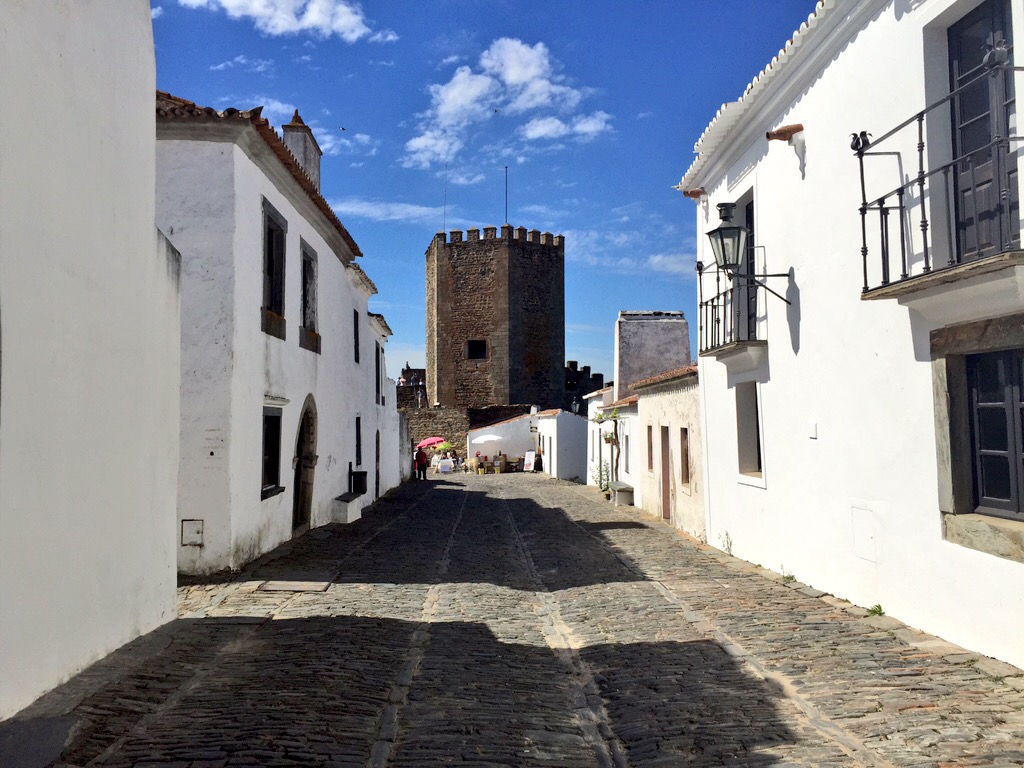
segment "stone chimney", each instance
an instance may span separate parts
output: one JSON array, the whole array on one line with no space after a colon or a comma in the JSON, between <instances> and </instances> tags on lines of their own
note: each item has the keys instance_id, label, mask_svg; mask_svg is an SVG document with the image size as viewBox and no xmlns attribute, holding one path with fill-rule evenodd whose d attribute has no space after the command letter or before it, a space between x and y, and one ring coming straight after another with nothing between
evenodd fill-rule
<instances>
[{"instance_id":1,"label":"stone chimney","mask_svg":"<svg viewBox=\"0 0 1024 768\"><path fill-rule=\"evenodd\" d=\"M313 135L312 131L302 120L297 109L296 109L291 122L282 126L283 142L292 153L313 183L317 191L320 192L320 161L322 152Z\"/></svg>"}]
</instances>

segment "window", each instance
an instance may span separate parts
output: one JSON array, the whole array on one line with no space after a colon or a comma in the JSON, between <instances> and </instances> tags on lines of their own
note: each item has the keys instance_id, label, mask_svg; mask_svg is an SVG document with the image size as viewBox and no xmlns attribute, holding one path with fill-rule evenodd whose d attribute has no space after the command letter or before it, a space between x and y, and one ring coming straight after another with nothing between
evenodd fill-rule
<instances>
[{"instance_id":1,"label":"window","mask_svg":"<svg viewBox=\"0 0 1024 768\"><path fill-rule=\"evenodd\" d=\"M757 476L762 475L762 463L757 385L753 381L736 385L736 412L738 456L738 469L741 474Z\"/></svg>"},{"instance_id":2,"label":"window","mask_svg":"<svg viewBox=\"0 0 1024 768\"><path fill-rule=\"evenodd\" d=\"M479 360L486 359L487 355L487 344L486 340L469 340L467 343L467 359L474 360Z\"/></svg>"},{"instance_id":3,"label":"window","mask_svg":"<svg viewBox=\"0 0 1024 768\"><path fill-rule=\"evenodd\" d=\"M320 354L320 337L317 331L317 255L304 241L300 241L302 257L301 298L302 322L300 326L299 341L300 347Z\"/></svg>"},{"instance_id":4,"label":"window","mask_svg":"<svg viewBox=\"0 0 1024 768\"><path fill-rule=\"evenodd\" d=\"M280 479L281 412L281 408L263 407L263 447L262 498L267 498L281 492Z\"/></svg>"},{"instance_id":5,"label":"window","mask_svg":"<svg viewBox=\"0 0 1024 768\"><path fill-rule=\"evenodd\" d=\"M354 361L358 364L360 361L360 330L359 332L360 316L358 310L353 310L353 328L354 350Z\"/></svg>"},{"instance_id":6,"label":"window","mask_svg":"<svg viewBox=\"0 0 1024 768\"><path fill-rule=\"evenodd\" d=\"M629 438L628 433L623 435L623 445L624 465L624 469L627 474L630 472L630 461Z\"/></svg>"},{"instance_id":7,"label":"window","mask_svg":"<svg viewBox=\"0 0 1024 768\"><path fill-rule=\"evenodd\" d=\"M262 316L262 328L264 332L284 340L286 335L284 318L285 272L285 250L287 222L271 204L264 199L263 204L263 231L264 274Z\"/></svg>"},{"instance_id":8,"label":"window","mask_svg":"<svg viewBox=\"0 0 1024 768\"><path fill-rule=\"evenodd\" d=\"M1024 475L1021 470L1024 457L1024 440L1022 422L1024 415L1024 349L967 356L967 371L970 402L971 442L974 476L974 498L977 512L1024 521L1021 485Z\"/></svg>"},{"instance_id":9,"label":"window","mask_svg":"<svg viewBox=\"0 0 1024 768\"><path fill-rule=\"evenodd\" d=\"M381 373L382 375L382 350L379 342L375 342L375 402L379 405L383 405L382 388Z\"/></svg>"},{"instance_id":10,"label":"window","mask_svg":"<svg viewBox=\"0 0 1024 768\"><path fill-rule=\"evenodd\" d=\"M688 428L680 428L680 465L681 473L680 480L683 485L689 485L690 481L690 464L689 441Z\"/></svg>"},{"instance_id":11,"label":"window","mask_svg":"<svg viewBox=\"0 0 1024 768\"><path fill-rule=\"evenodd\" d=\"M963 261L984 257L1019 246L1017 164L1018 147L1011 141L993 141L1014 134L1014 73L1010 70L986 75L988 52L1004 41L1011 60L1013 47L1010 0L988 0L948 29L948 45L950 61L950 90L960 90L953 99L953 155L960 160L954 167L954 180L958 250Z\"/></svg>"},{"instance_id":12,"label":"window","mask_svg":"<svg viewBox=\"0 0 1024 768\"><path fill-rule=\"evenodd\" d=\"M647 425L647 468L649 472L653 472L654 468L653 445L653 429L652 425Z\"/></svg>"},{"instance_id":13,"label":"window","mask_svg":"<svg viewBox=\"0 0 1024 768\"><path fill-rule=\"evenodd\" d=\"M356 466L361 466L362 462L362 440L361 415L356 415L355 422L355 440Z\"/></svg>"}]
</instances>

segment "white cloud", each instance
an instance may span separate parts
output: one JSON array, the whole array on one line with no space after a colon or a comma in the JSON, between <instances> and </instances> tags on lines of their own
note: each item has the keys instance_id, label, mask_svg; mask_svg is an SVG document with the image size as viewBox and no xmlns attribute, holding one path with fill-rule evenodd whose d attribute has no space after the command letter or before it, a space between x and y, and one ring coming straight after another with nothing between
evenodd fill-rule
<instances>
[{"instance_id":1,"label":"white cloud","mask_svg":"<svg viewBox=\"0 0 1024 768\"><path fill-rule=\"evenodd\" d=\"M456 63L460 61L465 57L453 54L446 57L440 62L440 66L445 66Z\"/></svg>"},{"instance_id":2,"label":"white cloud","mask_svg":"<svg viewBox=\"0 0 1024 768\"><path fill-rule=\"evenodd\" d=\"M399 37L397 33L394 30L388 29L379 31L373 34L369 39L370 42L381 43L388 43L398 41Z\"/></svg>"},{"instance_id":3,"label":"white cloud","mask_svg":"<svg viewBox=\"0 0 1024 768\"><path fill-rule=\"evenodd\" d=\"M494 79L486 75L474 74L469 67L463 66L458 68L450 81L446 84L430 86L432 101L432 116L441 126L460 128L471 122L488 118L493 110L492 105L498 93L498 85Z\"/></svg>"},{"instance_id":4,"label":"white cloud","mask_svg":"<svg viewBox=\"0 0 1024 768\"><path fill-rule=\"evenodd\" d=\"M645 111L637 114L636 119L639 120L648 118L654 115L654 111Z\"/></svg>"},{"instance_id":5,"label":"white cloud","mask_svg":"<svg viewBox=\"0 0 1024 768\"><path fill-rule=\"evenodd\" d=\"M463 146L462 141L456 136L443 130L433 129L424 132L405 143L405 149L406 153L401 162L404 167L425 169L436 163L450 162Z\"/></svg>"},{"instance_id":6,"label":"white cloud","mask_svg":"<svg viewBox=\"0 0 1024 768\"><path fill-rule=\"evenodd\" d=\"M152 8L151 9L151 18L155 20L164 14L164 10L162 6L157 6Z\"/></svg>"},{"instance_id":7,"label":"white cloud","mask_svg":"<svg viewBox=\"0 0 1024 768\"><path fill-rule=\"evenodd\" d=\"M588 116L581 116L575 119L573 123L573 132L579 136L586 138L592 138L601 133L611 130L609 123L611 115L602 111L598 111Z\"/></svg>"},{"instance_id":8,"label":"white cloud","mask_svg":"<svg viewBox=\"0 0 1024 768\"><path fill-rule=\"evenodd\" d=\"M187 8L225 11L231 19L249 19L260 31L270 35L282 35L306 32L325 37L336 35L350 44L371 35L372 31L368 25L358 4L349 0L178 0L179 4ZM375 34L385 36L394 32L384 31Z\"/></svg>"},{"instance_id":9,"label":"white cloud","mask_svg":"<svg viewBox=\"0 0 1024 768\"><path fill-rule=\"evenodd\" d=\"M319 125L314 121L310 125L324 154L334 156L342 154L355 155L361 155L365 157L371 157L377 155L381 142L364 133L357 133L350 136L325 130L321 131Z\"/></svg>"},{"instance_id":10,"label":"white cloud","mask_svg":"<svg viewBox=\"0 0 1024 768\"><path fill-rule=\"evenodd\" d=\"M379 66L394 67L396 62L392 60L370 60L370 64Z\"/></svg>"},{"instance_id":11,"label":"white cloud","mask_svg":"<svg viewBox=\"0 0 1024 768\"><path fill-rule=\"evenodd\" d=\"M264 73L271 69L273 65L273 60L259 59L250 59L244 55L238 55L232 59L210 67L211 71L221 71L238 67L249 73Z\"/></svg>"},{"instance_id":12,"label":"white cloud","mask_svg":"<svg viewBox=\"0 0 1024 768\"><path fill-rule=\"evenodd\" d=\"M457 172L449 175L449 180L452 184L460 186L470 186L480 183L485 180L486 176L482 173L477 173L473 174Z\"/></svg>"},{"instance_id":13,"label":"white cloud","mask_svg":"<svg viewBox=\"0 0 1024 768\"><path fill-rule=\"evenodd\" d=\"M467 143L470 125L485 123L499 115L516 115L529 112L540 113L515 129L520 146L510 146L505 142L498 142L499 152L521 164L529 153L521 143L570 137L585 140L610 130L611 115L600 110L586 116L573 114L584 97L595 92L584 88L578 89L567 84L565 77L557 73L558 66L544 43L528 44L513 38L496 39L481 55L476 68L466 65L459 66L447 82L429 85L430 107L419 116L418 134L406 143L402 166L426 169L436 163L449 162ZM455 64L462 57L451 54L441 64ZM560 145L548 143L542 149L546 152L558 151Z\"/></svg>"},{"instance_id":14,"label":"white cloud","mask_svg":"<svg viewBox=\"0 0 1024 768\"><path fill-rule=\"evenodd\" d=\"M349 199L332 202L331 206L340 217L347 216L368 219L374 221L394 221L409 222L421 224L435 224L443 219L444 213L442 208L395 202L361 200L357 199Z\"/></svg>"},{"instance_id":15,"label":"white cloud","mask_svg":"<svg viewBox=\"0 0 1024 768\"><path fill-rule=\"evenodd\" d=\"M520 136L529 141L541 139L558 139L571 134L583 140L591 139L599 134L611 129L609 122L612 116L602 111L598 111L588 116L577 116L570 125L555 117L534 118L519 129Z\"/></svg>"},{"instance_id":16,"label":"white cloud","mask_svg":"<svg viewBox=\"0 0 1024 768\"><path fill-rule=\"evenodd\" d=\"M535 118L520 128L519 132L526 140L547 139L551 139L563 137L571 132L571 128L556 117L545 117L543 118Z\"/></svg>"},{"instance_id":17,"label":"white cloud","mask_svg":"<svg viewBox=\"0 0 1024 768\"><path fill-rule=\"evenodd\" d=\"M581 263L614 274L627 274L641 277L654 274L677 276L683 278L695 278L694 266L696 258L694 252L669 252L649 254L636 254L634 238L628 233L620 231L578 230L568 230L564 232L566 239L566 261Z\"/></svg>"}]
</instances>

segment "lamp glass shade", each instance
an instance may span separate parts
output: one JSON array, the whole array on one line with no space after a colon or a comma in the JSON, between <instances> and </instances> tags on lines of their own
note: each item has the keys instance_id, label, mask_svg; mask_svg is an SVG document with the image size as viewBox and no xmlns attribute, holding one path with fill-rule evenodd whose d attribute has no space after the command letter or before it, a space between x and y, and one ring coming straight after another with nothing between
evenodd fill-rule
<instances>
[{"instance_id":1,"label":"lamp glass shade","mask_svg":"<svg viewBox=\"0 0 1024 768\"><path fill-rule=\"evenodd\" d=\"M718 268L723 271L732 272L739 270L746 252L749 230L744 226L728 221L722 221L717 228L707 233Z\"/></svg>"}]
</instances>

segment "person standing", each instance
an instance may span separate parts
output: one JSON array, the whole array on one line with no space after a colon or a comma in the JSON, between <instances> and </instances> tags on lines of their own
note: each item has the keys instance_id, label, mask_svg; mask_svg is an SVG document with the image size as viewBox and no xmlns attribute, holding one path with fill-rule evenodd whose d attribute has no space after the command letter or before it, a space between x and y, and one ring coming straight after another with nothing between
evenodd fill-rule
<instances>
[{"instance_id":1,"label":"person standing","mask_svg":"<svg viewBox=\"0 0 1024 768\"><path fill-rule=\"evenodd\" d=\"M415 456L416 468L416 478L419 479L426 480L426 473L428 462L428 458L426 452L421 448L419 448Z\"/></svg>"}]
</instances>

